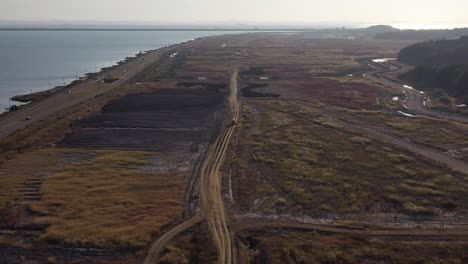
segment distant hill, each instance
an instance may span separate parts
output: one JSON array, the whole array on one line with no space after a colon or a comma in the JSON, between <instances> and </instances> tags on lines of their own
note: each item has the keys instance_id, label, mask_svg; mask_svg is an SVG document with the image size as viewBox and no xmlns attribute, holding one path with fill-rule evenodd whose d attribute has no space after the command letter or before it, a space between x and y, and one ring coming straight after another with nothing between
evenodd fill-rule
<instances>
[{"instance_id":1,"label":"distant hill","mask_svg":"<svg viewBox=\"0 0 468 264\"><path fill-rule=\"evenodd\" d=\"M462 36L468 35L468 28L457 28L459 29L443 30L406 30L392 31L394 32L389 31L381 33L376 34L375 39L398 40L407 40L422 41L433 40L450 39L454 39L458 38Z\"/></svg>"},{"instance_id":2,"label":"distant hill","mask_svg":"<svg viewBox=\"0 0 468 264\"><path fill-rule=\"evenodd\" d=\"M449 40L429 41L412 45L401 50L398 59L400 62L411 65L416 66L414 69L401 76L402 79L416 87L428 91L441 91L466 103L468 102L468 36L464 36L459 39Z\"/></svg>"},{"instance_id":3,"label":"distant hill","mask_svg":"<svg viewBox=\"0 0 468 264\"><path fill-rule=\"evenodd\" d=\"M392 27L393 26L385 25L375 25L362 29L364 30L371 33L384 33L395 32L399 32L400 30L400 29Z\"/></svg>"}]
</instances>

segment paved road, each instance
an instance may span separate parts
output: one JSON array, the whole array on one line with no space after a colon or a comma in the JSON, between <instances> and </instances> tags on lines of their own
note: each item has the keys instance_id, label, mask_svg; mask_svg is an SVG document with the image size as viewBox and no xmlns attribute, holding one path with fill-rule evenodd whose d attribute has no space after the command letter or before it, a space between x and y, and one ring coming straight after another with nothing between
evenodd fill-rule
<instances>
[{"instance_id":1,"label":"paved road","mask_svg":"<svg viewBox=\"0 0 468 264\"><path fill-rule=\"evenodd\" d=\"M210 145L203 160L199 171L200 185L199 189L201 202L202 212L193 218L175 227L157 239L151 247L144 262L145 264L156 263L159 259L159 255L164 249L167 242L181 232L189 228L195 224L206 220L210 230L214 242L218 250L218 263L225 264L237 263L237 254L233 236L230 230L227 216L221 192L221 180L220 169L224 161L226 152L237 122L239 117L240 109L237 97L237 87L238 69L233 69L230 84L229 109L221 131L214 143ZM202 215L204 219L199 219Z\"/></svg>"},{"instance_id":2,"label":"paved road","mask_svg":"<svg viewBox=\"0 0 468 264\"><path fill-rule=\"evenodd\" d=\"M394 68L384 68L383 70L379 70L370 72L365 75L367 79L404 92L407 94L406 106L415 114L425 115L437 118L450 120L464 123L468 123L468 118L466 117L454 114L427 109L423 104L427 95L417 90L411 88L405 87L403 85L384 78L379 75L387 72L393 72L399 70ZM377 64L382 67L387 67L386 64L381 64Z\"/></svg>"},{"instance_id":3,"label":"paved road","mask_svg":"<svg viewBox=\"0 0 468 264\"><path fill-rule=\"evenodd\" d=\"M120 86L160 59L164 57L164 54L170 50L170 48L166 48L151 52L139 58L126 63L114 68L101 74L99 80L91 79L70 88L71 93L64 91L39 102L27 106L15 112L11 113L4 118L0 119L0 138L8 135L18 130L28 126L49 116L70 107L86 101L101 94ZM119 80L111 84L98 84L105 78L111 75L116 76L123 74L124 70L128 71ZM31 120L25 120L29 115Z\"/></svg>"}]
</instances>

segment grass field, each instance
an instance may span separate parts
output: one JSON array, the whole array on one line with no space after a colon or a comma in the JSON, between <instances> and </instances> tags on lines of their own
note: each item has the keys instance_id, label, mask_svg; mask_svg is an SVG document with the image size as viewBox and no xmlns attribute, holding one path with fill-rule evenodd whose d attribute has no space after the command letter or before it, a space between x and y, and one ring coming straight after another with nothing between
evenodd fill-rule
<instances>
[{"instance_id":1,"label":"grass field","mask_svg":"<svg viewBox=\"0 0 468 264\"><path fill-rule=\"evenodd\" d=\"M283 234L283 238L279 238L266 235L260 235L256 237L255 244L255 249L251 251L251 259L261 260L267 263L383 263L399 263L418 264L422 263L439 264L458 264L465 263L468 244L461 242L428 242L423 244L408 242L392 242L378 241L370 242L364 239L357 237L348 237L336 235L332 236L293 233L288 235Z\"/></svg>"},{"instance_id":2,"label":"grass field","mask_svg":"<svg viewBox=\"0 0 468 264\"><path fill-rule=\"evenodd\" d=\"M427 117L419 116L416 118L407 118L402 116L388 115L375 111L355 111L354 113L365 121L380 125L385 125L393 131L397 135L425 145L437 147L443 150L459 149L468 148L468 140L467 135L468 125L453 121L449 121Z\"/></svg>"},{"instance_id":3,"label":"grass field","mask_svg":"<svg viewBox=\"0 0 468 264\"><path fill-rule=\"evenodd\" d=\"M185 180L177 175L163 175L150 173L144 168L151 165L150 159L154 153L121 151L99 151L96 158L90 161L81 162L65 166L60 173L49 176L44 183L41 191L42 199L38 202L31 205L31 209L42 216L35 220L37 224L47 226L45 233L41 237L42 239L67 245L106 248L130 248L146 246L151 240L165 225L172 224L182 213L184 189L186 184Z\"/></svg>"},{"instance_id":4,"label":"grass field","mask_svg":"<svg viewBox=\"0 0 468 264\"><path fill-rule=\"evenodd\" d=\"M255 188L257 194L249 196L250 210L257 209L265 213L292 212L309 214L320 213L341 213L384 212L403 213L409 215L442 215L447 213L466 212L468 184L455 173L440 167L404 151L388 146L364 136L347 131L344 126L319 114L309 113L307 109L293 103L274 101L270 102L256 102L257 113L247 110L243 116L240 149L238 157L232 161L235 173L240 176L246 174L255 179L260 179L255 183L251 180L253 186L239 188Z\"/></svg>"},{"instance_id":5,"label":"grass field","mask_svg":"<svg viewBox=\"0 0 468 264\"><path fill-rule=\"evenodd\" d=\"M58 159L55 153L42 150L24 153L23 153L4 161L0 171L0 209L11 206L18 200L24 198L21 191L24 189L28 180L43 179L57 170Z\"/></svg>"}]
</instances>

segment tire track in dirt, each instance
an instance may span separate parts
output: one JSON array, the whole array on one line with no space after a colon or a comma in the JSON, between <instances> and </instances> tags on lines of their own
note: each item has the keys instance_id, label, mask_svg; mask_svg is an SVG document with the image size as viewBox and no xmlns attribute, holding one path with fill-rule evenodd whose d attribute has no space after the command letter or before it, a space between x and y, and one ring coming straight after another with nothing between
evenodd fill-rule
<instances>
[{"instance_id":1,"label":"tire track in dirt","mask_svg":"<svg viewBox=\"0 0 468 264\"><path fill-rule=\"evenodd\" d=\"M237 98L237 83L238 71L236 68L232 73L230 85L231 91L229 99L229 111L228 116L224 125L224 129L221 135L215 143L213 150L210 149L207 161L202 167L201 172L201 177L200 194L203 208L211 208L207 213L207 219L214 241L217 246L219 255L218 259L218 263L236 263L236 257L233 253L235 250L232 236L228 224L226 212L223 199L221 193L221 184L220 169L224 160L229 143L235 129L235 125L238 120L240 109Z\"/></svg>"},{"instance_id":2,"label":"tire track in dirt","mask_svg":"<svg viewBox=\"0 0 468 264\"><path fill-rule=\"evenodd\" d=\"M148 251L146 259L144 260L144 264L149 264L158 263L159 259L158 258L160 254L164 248L166 244L178 234L185 230L186 230L197 224L201 223L205 219L205 215L203 213L199 213L189 220L175 227L168 232L164 234L160 237L153 243Z\"/></svg>"},{"instance_id":3,"label":"tire track in dirt","mask_svg":"<svg viewBox=\"0 0 468 264\"><path fill-rule=\"evenodd\" d=\"M253 230L269 229L274 228L281 228L298 229L315 231L334 234L352 235L356 235L368 237L411 237L416 240L425 241L429 238L436 238L438 237L455 241L468 241L468 230L459 228L453 229L443 229L425 228L411 229L397 228L365 229L348 228L344 226L337 226L322 224L316 224L285 221L276 221L271 219L257 218L246 218L244 219L238 219L238 224L233 225L233 229L237 232Z\"/></svg>"},{"instance_id":4,"label":"tire track in dirt","mask_svg":"<svg viewBox=\"0 0 468 264\"><path fill-rule=\"evenodd\" d=\"M200 184L199 189L201 201L201 212L189 220L175 227L157 239L150 248L144 261L144 264L157 263L159 259L159 255L164 249L166 244L179 233L193 226L206 220L214 242L218 250L218 263L224 264L231 263L237 263L237 257L234 239L229 227L228 220L221 192L221 180L220 169L224 161L229 143L234 132L235 126L239 118L240 108L237 97L237 85L238 71L237 68L232 71L230 85L229 108L228 113L222 127L220 135L208 149L199 171Z\"/></svg>"},{"instance_id":5,"label":"tire track in dirt","mask_svg":"<svg viewBox=\"0 0 468 264\"><path fill-rule=\"evenodd\" d=\"M404 140L383 131L373 129L358 123L354 123L352 118L347 117L346 120L336 114L325 110L304 105L309 111L317 113L331 120L332 120L353 131L370 136L381 142L401 148L423 157L427 158L461 173L468 175L468 163L458 159L453 158L438 150L433 149L421 146ZM464 180L467 178L461 178Z\"/></svg>"}]
</instances>

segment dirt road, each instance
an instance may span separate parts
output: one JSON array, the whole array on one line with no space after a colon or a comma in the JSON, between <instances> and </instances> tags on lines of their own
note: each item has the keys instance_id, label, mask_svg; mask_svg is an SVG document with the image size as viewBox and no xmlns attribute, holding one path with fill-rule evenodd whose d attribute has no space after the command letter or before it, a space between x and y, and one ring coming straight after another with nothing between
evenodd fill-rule
<instances>
[{"instance_id":1,"label":"dirt road","mask_svg":"<svg viewBox=\"0 0 468 264\"><path fill-rule=\"evenodd\" d=\"M178 234L183 231L201 222L205 219L205 214L199 213L189 220L177 226L161 236L153 243L148 251L146 259L144 260L144 264L149 264L158 263L159 261L158 257L159 257L161 252L164 248L166 244Z\"/></svg>"},{"instance_id":2,"label":"dirt road","mask_svg":"<svg viewBox=\"0 0 468 264\"><path fill-rule=\"evenodd\" d=\"M160 59L165 58L165 54L171 49L169 48L168 48L153 51L143 56L128 62L108 71L101 73L99 79L89 79L82 83L76 85L70 88L70 94L66 91L61 92L42 101L27 106L15 112L10 114L4 118L0 119L0 137L6 136L20 129L28 126L40 120L65 109L91 99L110 90L120 86ZM119 80L111 84L101 84L102 80L107 77L123 75ZM32 117L28 121L27 117Z\"/></svg>"},{"instance_id":3,"label":"dirt road","mask_svg":"<svg viewBox=\"0 0 468 264\"><path fill-rule=\"evenodd\" d=\"M237 232L248 230L252 230L278 228L290 228L295 229L310 230L327 233L334 234L357 235L367 237L401 237L415 241L426 241L430 238L437 240L438 239L457 241L468 241L468 230L463 227L451 229L429 228L388 228L368 229L342 226L336 226L324 224L314 224L288 221L284 221L261 218L262 217L246 218L239 219L238 224L233 224L233 229Z\"/></svg>"},{"instance_id":4,"label":"dirt road","mask_svg":"<svg viewBox=\"0 0 468 264\"><path fill-rule=\"evenodd\" d=\"M221 182L220 169L223 163L228 146L239 117L240 109L237 97L237 87L238 69L233 69L230 82L230 91L228 113L222 127L221 132L213 144L208 149L200 167L199 173L200 183L199 189L201 202L201 213L188 221L181 224L175 227L165 234L158 238L151 247L144 262L146 264L157 263L158 259L158 255L162 252L167 242L178 234L194 225L203 221L200 217L207 221L214 242L217 247L219 255L218 262L222 264L229 263L237 263L237 256L232 234L229 227L228 220L221 192Z\"/></svg>"},{"instance_id":5,"label":"dirt road","mask_svg":"<svg viewBox=\"0 0 468 264\"><path fill-rule=\"evenodd\" d=\"M344 118L339 113L335 113L321 109L311 107L307 105L302 105L311 112L317 113L347 128L362 134L364 134L382 142L407 150L413 153L430 159L437 163L442 164L452 169L468 175L468 164L461 160L452 157L438 150L421 146L392 135L382 130L378 130L365 126L357 120L352 119L348 116Z\"/></svg>"},{"instance_id":6,"label":"dirt road","mask_svg":"<svg viewBox=\"0 0 468 264\"><path fill-rule=\"evenodd\" d=\"M233 240L228 225L227 218L221 193L221 185L220 168L225 158L226 151L235 128L235 124L238 120L240 109L237 98L237 84L238 70L233 70L230 84L231 92L229 99L229 112L222 133L209 150L207 158L201 167L200 190L201 201L203 208L208 209L207 215L207 219L214 241L217 246L219 254L218 263L237 263Z\"/></svg>"}]
</instances>

